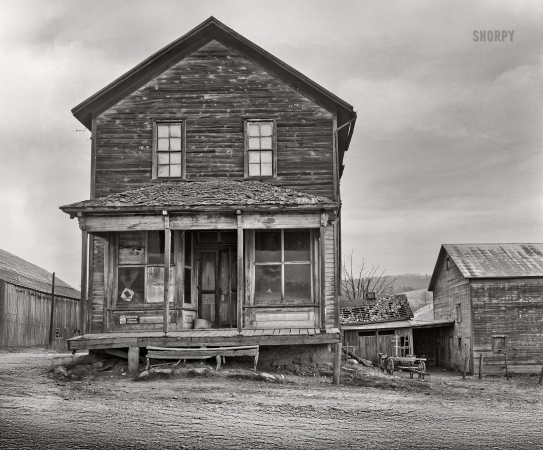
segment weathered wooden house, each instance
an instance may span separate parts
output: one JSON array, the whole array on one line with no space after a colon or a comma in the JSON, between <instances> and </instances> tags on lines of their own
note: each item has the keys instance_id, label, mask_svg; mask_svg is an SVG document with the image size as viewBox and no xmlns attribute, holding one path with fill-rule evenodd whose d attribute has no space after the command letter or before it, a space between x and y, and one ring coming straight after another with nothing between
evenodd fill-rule
<instances>
[{"instance_id":1,"label":"weathered wooden house","mask_svg":"<svg viewBox=\"0 0 543 450\"><path fill-rule=\"evenodd\" d=\"M357 117L350 105L212 17L161 50L73 109L74 116L92 132L90 200L60 207L73 218L77 216L83 235L82 284L89 280L88 295L83 301L83 337L70 341L71 349L161 346L219 346L253 344L268 346L330 345L339 343L338 295L340 266L340 181L344 159ZM212 330L190 331L196 318L212 322Z\"/></svg>"},{"instance_id":2,"label":"weathered wooden house","mask_svg":"<svg viewBox=\"0 0 543 450\"><path fill-rule=\"evenodd\" d=\"M59 278L55 278L55 295L53 313L53 325L51 328L52 283L52 274L41 268L5 251L0 250L0 347L19 347L48 346L52 331L52 347L58 350L67 350L67 340L79 334L78 327L80 293Z\"/></svg>"},{"instance_id":3,"label":"weathered wooden house","mask_svg":"<svg viewBox=\"0 0 543 450\"><path fill-rule=\"evenodd\" d=\"M535 372L537 361L543 360L543 244L465 244L461 245L442 245L428 289L434 292L434 314L436 319L452 319L455 323L442 338L442 345L445 349L447 366L452 369L463 369L465 358L469 357L468 371L479 374L479 355L483 355L483 374L503 374L505 370L505 360L507 355L508 370L514 372Z\"/></svg>"}]
</instances>

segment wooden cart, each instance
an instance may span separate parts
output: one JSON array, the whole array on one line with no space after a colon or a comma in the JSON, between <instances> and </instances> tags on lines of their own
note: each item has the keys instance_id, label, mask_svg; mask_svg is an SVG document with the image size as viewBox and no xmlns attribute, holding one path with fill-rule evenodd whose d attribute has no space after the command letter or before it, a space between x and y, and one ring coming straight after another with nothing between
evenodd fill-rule
<instances>
[{"instance_id":1,"label":"wooden cart","mask_svg":"<svg viewBox=\"0 0 543 450\"><path fill-rule=\"evenodd\" d=\"M410 371L410 378L413 378L413 374L417 372L419 380L431 377L426 371L426 358L419 358L415 356L404 356L406 357L390 356L379 352L380 361L379 366L384 373L385 369L392 376L395 370L404 371Z\"/></svg>"}]
</instances>

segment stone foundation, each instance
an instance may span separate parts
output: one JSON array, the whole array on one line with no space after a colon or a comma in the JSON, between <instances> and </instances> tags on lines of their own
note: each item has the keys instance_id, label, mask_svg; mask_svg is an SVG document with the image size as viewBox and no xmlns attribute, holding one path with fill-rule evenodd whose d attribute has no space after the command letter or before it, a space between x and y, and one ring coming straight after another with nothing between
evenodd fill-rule
<instances>
[{"instance_id":1,"label":"stone foundation","mask_svg":"<svg viewBox=\"0 0 543 450\"><path fill-rule=\"evenodd\" d=\"M334 358L333 347L329 344L324 344L322 345L302 345L280 346L261 346L258 361L258 370L276 370L280 371L304 374L309 373L318 373L322 370L331 370Z\"/></svg>"}]
</instances>

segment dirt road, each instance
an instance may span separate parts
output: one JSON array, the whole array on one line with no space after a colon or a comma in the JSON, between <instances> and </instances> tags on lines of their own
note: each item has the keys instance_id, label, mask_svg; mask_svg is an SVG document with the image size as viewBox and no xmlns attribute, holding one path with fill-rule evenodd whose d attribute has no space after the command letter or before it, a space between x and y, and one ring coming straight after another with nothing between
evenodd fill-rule
<instances>
[{"instance_id":1,"label":"dirt road","mask_svg":"<svg viewBox=\"0 0 543 450\"><path fill-rule=\"evenodd\" d=\"M332 386L328 378L289 377L287 383L279 384L220 377L162 379L135 383L116 366L111 373L92 374L74 382L50 374L51 366L58 366L67 355L40 353L4 353L0 354L0 449L121 449L246 449L427 448L453 448L528 449L543 448L543 390L533 378L514 379L508 383L502 379L462 381L459 377L450 378L434 377L430 383L388 376L369 377L346 386Z\"/></svg>"}]
</instances>

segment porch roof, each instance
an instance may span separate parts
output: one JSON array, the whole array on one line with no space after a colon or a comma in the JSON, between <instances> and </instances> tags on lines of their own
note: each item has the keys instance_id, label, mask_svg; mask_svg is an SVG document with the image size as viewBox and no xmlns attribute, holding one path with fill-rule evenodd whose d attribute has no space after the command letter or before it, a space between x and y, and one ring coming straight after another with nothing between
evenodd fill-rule
<instances>
[{"instance_id":1,"label":"porch roof","mask_svg":"<svg viewBox=\"0 0 543 450\"><path fill-rule=\"evenodd\" d=\"M185 209L217 207L241 208L264 206L269 207L311 207L317 208L338 206L337 202L327 198L273 185L268 183L257 181L237 181L220 179L209 181L194 181L164 182L141 188L113 194L95 199L82 201L60 207L61 210L69 214L80 212L152 211L175 208Z\"/></svg>"},{"instance_id":2,"label":"porch roof","mask_svg":"<svg viewBox=\"0 0 543 450\"><path fill-rule=\"evenodd\" d=\"M164 332L154 331L121 332L98 334L86 334L68 340L69 350L75 350L157 346L168 347L230 346L237 345L298 345L339 343L340 339L340 330L336 328L328 328L324 330L316 328L271 328L269 329L245 329L240 332L236 329L190 329L168 332L165 336Z\"/></svg>"}]
</instances>

